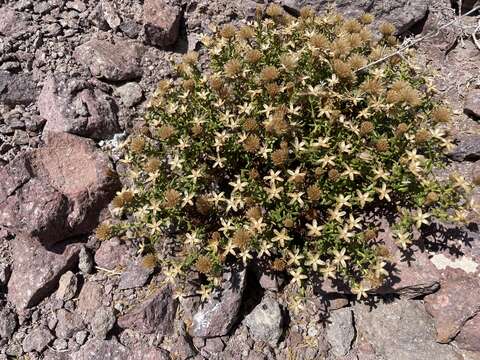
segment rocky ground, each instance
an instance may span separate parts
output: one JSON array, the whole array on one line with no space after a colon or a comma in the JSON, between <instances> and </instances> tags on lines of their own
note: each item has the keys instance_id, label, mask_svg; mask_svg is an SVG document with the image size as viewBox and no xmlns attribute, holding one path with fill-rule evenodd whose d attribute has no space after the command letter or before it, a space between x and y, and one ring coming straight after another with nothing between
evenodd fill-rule
<instances>
[{"instance_id":1,"label":"rocky ground","mask_svg":"<svg viewBox=\"0 0 480 360\"><path fill-rule=\"evenodd\" d=\"M161 273L142 267L135 246L115 239L100 243L90 234L99 220L108 216L107 204L121 185L117 172L120 168L114 148L141 119L142 109L160 79L170 75L169 65L189 49L200 49L198 34L209 33L209 24L253 18L256 6L266 6L261 1L181 0L0 0L0 359L332 359L439 359L480 359L480 245L478 223L459 229L446 229L436 224L407 260L394 246L387 227L381 239L392 250L395 277L366 302L358 303L349 295L326 283L304 303L296 303L285 280L250 269L238 269L225 276L221 291L202 307L197 296L179 298L163 283ZM418 45L420 66L428 65L435 74L439 95L447 98L456 113L452 131L459 144L450 156L449 170L456 169L469 179L480 170L480 50L471 34L479 32L480 14L474 13L447 27L443 26L474 7L475 0L463 0L463 9L448 0L336 0L340 10L352 16L364 10L374 13L379 20L392 20L406 39L433 34ZM293 15L303 4L311 4L321 12L331 0L284 0L279 2Z\"/></svg>"}]
</instances>

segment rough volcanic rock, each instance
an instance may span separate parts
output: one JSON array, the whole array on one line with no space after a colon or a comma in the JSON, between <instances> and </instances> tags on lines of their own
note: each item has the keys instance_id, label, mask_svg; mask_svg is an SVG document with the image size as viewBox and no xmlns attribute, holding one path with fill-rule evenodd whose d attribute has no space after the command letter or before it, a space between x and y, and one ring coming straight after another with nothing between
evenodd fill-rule
<instances>
[{"instance_id":1,"label":"rough volcanic rock","mask_svg":"<svg viewBox=\"0 0 480 360\"><path fill-rule=\"evenodd\" d=\"M438 289L440 285L440 274L436 267L431 263L426 252L422 251L416 246L411 247L411 253L406 257L404 253L398 247L394 241L390 226L385 219L381 219L379 225L379 230L378 240L389 250L391 261L393 265L388 268L390 275L385 281L383 286L375 290L377 293L384 294L394 293L399 294L405 297L412 298L432 293Z\"/></svg>"},{"instance_id":2,"label":"rough volcanic rock","mask_svg":"<svg viewBox=\"0 0 480 360\"><path fill-rule=\"evenodd\" d=\"M373 359L387 359L420 360L429 358L436 359L461 360L462 358L450 345L446 345L435 342L435 330L432 319L426 311L421 302L403 299L388 303L378 303L371 307L365 304L359 304L354 307L355 323L357 332L358 342L370 344L375 352Z\"/></svg>"},{"instance_id":3,"label":"rough volcanic rock","mask_svg":"<svg viewBox=\"0 0 480 360\"><path fill-rule=\"evenodd\" d=\"M23 309L37 304L44 298L49 295L56 289L59 280L62 274L76 266L80 249L80 244L65 242L55 244L47 249L36 241L29 238L18 237L12 241L13 245L13 271L8 286L8 291L7 298L11 302L19 309Z\"/></svg>"},{"instance_id":4,"label":"rough volcanic rock","mask_svg":"<svg viewBox=\"0 0 480 360\"><path fill-rule=\"evenodd\" d=\"M246 282L246 270L238 272L233 272L225 274L221 290L215 291L209 301L205 303L193 317L193 323L189 333L196 337L213 337L226 335L231 330L237 319L242 300L242 297Z\"/></svg>"},{"instance_id":5,"label":"rough volcanic rock","mask_svg":"<svg viewBox=\"0 0 480 360\"><path fill-rule=\"evenodd\" d=\"M128 265L131 258L130 249L117 238L113 238L102 242L99 248L96 252L94 258L96 264L100 267L105 269L112 270L118 267L124 268Z\"/></svg>"},{"instance_id":6,"label":"rough volcanic rock","mask_svg":"<svg viewBox=\"0 0 480 360\"><path fill-rule=\"evenodd\" d=\"M283 332L283 318L280 306L276 300L267 296L253 309L251 313L247 315L244 321L245 325L249 328L249 332L255 340L267 342L273 346L276 346Z\"/></svg>"},{"instance_id":7,"label":"rough volcanic rock","mask_svg":"<svg viewBox=\"0 0 480 360\"><path fill-rule=\"evenodd\" d=\"M472 319L468 320L462 328L459 334L455 338L455 343L459 348L470 351L480 352L480 343L479 339L480 331L480 315L475 315Z\"/></svg>"},{"instance_id":8,"label":"rough volcanic rock","mask_svg":"<svg viewBox=\"0 0 480 360\"><path fill-rule=\"evenodd\" d=\"M348 16L353 17L359 16L364 12L368 12L376 16L375 24L384 21L391 21L396 27L399 34L404 33L421 20L427 15L428 7L428 2L421 0L360 0L356 1L342 0L281 0L282 4L288 8L298 11L304 6L310 6L320 12L327 10L329 6L333 3L340 12Z\"/></svg>"},{"instance_id":9,"label":"rough volcanic rock","mask_svg":"<svg viewBox=\"0 0 480 360\"><path fill-rule=\"evenodd\" d=\"M467 94L464 105L464 112L468 115L474 118L480 118L480 89L473 89Z\"/></svg>"},{"instance_id":10,"label":"rough volcanic rock","mask_svg":"<svg viewBox=\"0 0 480 360\"><path fill-rule=\"evenodd\" d=\"M71 236L87 233L95 227L101 210L107 205L118 187L118 183L113 171L111 163L107 156L96 149L93 141L64 133L49 133L45 136L46 146L31 151L18 157L6 166L0 169L0 224L15 233L28 237L34 237L47 246Z\"/></svg>"},{"instance_id":11,"label":"rough volcanic rock","mask_svg":"<svg viewBox=\"0 0 480 360\"><path fill-rule=\"evenodd\" d=\"M150 276L153 272L155 268L149 267L145 267L142 263L142 259L136 259L131 262L127 267L120 277L120 280L118 288L121 290L130 289L140 287L146 284Z\"/></svg>"},{"instance_id":12,"label":"rough volcanic rock","mask_svg":"<svg viewBox=\"0 0 480 360\"><path fill-rule=\"evenodd\" d=\"M95 315L95 311L103 305L104 289L102 285L97 282L89 281L84 284L81 290L79 295L77 311L88 323Z\"/></svg>"},{"instance_id":13,"label":"rough volcanic rock","mask_svg":"<svg viewBox=\"0 0 480 360\"><path fill-rule=\"evenodd\" d=\"M109 332L113 327L115 325L116 319L113 309L110 307L99 307L96 311L93 317L90 322L90 326L93 334L98 338L105 339Z\"/></svg>"},{"instance_id":14,"label":"rough volcanic rock","mask_svg":"<svg viewBox=\"0 0 480 360\"><path fill-rule=\"evenodd\" d=\"M89 341L76 352L70 355L72 360L102 360L106 359L125 360L132 360L132 354L129 349L121 344L114 338L107 340L95 339L95 338Z\"/></svg>"},{"instance_id":15,"label":"rough volcanic rock","mask_svg":"<svg viewBox=\"0 0 480 360\"><path fill-rule=\"evenodd\" d=\"M121 86L116 89L116 94L120 97L123 104L127 107L132 107L138 104L142 100L143 94L142 88L137 83L131 82L125 84Z\"/></svg>"},{"instance_id":16,"label":"rough volcanic rock","mask_svg":"<svg viewBox=\"0 0 480 360\"><path fill-rule=\"evenodd\" d=\"M50 76L45 82L37 102L38 109L42 118L46 119L45 131L60 132L66 132L95 139L105 139L120 131L117 116L118 109L114 99L101 90L88 83L79 84L73 81L69 81L61 76Z\"/></svg>"},{"instance_id":17,"label":"rough volcanic rock","mask_svg":"<svg viewBox=\"0 0 480 360\"><path fill-rule=\"evenodd\" d=\"M133 329L144 334L156 333L164 335L169 334L173 332L175 316L178 302L172 296L172 289L169 287L164 287L145 301L135 307L127 313L118 318L118 326L125 329Z\"/></svg>"},{"instance_id":18,"label":"rough volcanic rock","mask_svg":"<svg viewBox=\"0 0 480 360\"><path fill-rule=\"evenodd\" d=\"M326 336L328 341L331 346L331 350L335 356L345 356L350 350L355 336L355 332L353 314L351 308L344 308L331 312L326 329Z\"/></svg>"},{"instance_id":19,"label":"rough volcanic rock","mask_svg":"<svg viewBox=\"0 0 480 360\"><path fill-rule=\"evenodd\" d=\"M139 79L142 75L141 59L143 52L143 47L137 43L123 40L117 39L112 42L104 40L99 40L93 39L81 45L75 49L74 54L75 59L80 63L88 66L93 76L98 78L110 81L121 81Z\"/></svg>"},{"instance_id":20,"label":"rough volcanic rock","mask_svg":"<svg viewBox=\"0 0 480 360\"><path fill-rule=\"evenodd\" d=\"M71 271L67 271L66 273L61 276L56 294L57 299L65 301L71 300L76 294L77 290L78 280L75 274Z\"/></svg>"},{"instance_id":21,"label":"rough volcanic rock","mask_svg":"<svg viewBox=\"0 0 480 360\"><path fill-rule=\"evenodd\" d=\"M72 337L76 333L84 330L86 327L80 315L75 312L71 312L64 309L57 310L56 316L58 321L55 330L55 334L57 338L63 339L67 339Z\"/></svg>"},{"instance_id":22,"label":"rough volcanic rock","mask_svg":"<svg viewBox=\"0 0 480 360\"><path fill-rule=\"evenodd\" d=\"M476 134L462 134L457 136L457 147L451 151L448 155L450 158L456 161L475 161L480 159L480 136Z\"/></svg>"},{"instance_id":23,"label":"rough volcanic rock","mask_svg":"<svg viewBox=\"0 0 480 360\"><path fill-rule=\"evenodd\" d=\"M180 8L176 6L169 5L167 1L163 0L145 0L144 5L144 27L146 42L151 45L161 47L167 47L174 44L178 38L179 32L180 22L182 15Z\"/></svg>"},{"instance_id":24,"label":"rough volcanic rock","mask_svg":"<svg viewBox=\"0 0 480 360\"><path fill-rule=\"evenodd\" d=\"M23 342L23 350L28 353L34 350L38 352L41 352L53 341L54 337L48 329L42 326L33 330L31 333L26 336Z\"/></svg>"},{"instance_id":25,"label":"rough volcanic rock","mask_svg":"<svg viewBox=\"0 0 480 360\"><path fill-rule=\"evenodd\" d=\"M36 84L32 79L31 75L22 73L14 74L4 71L0 71L0 104L5 104L10 106L21 105L27 105L35 101L38 94Z\"/></svg>"},{"instance_id":26,"label":"rough volcanic rock","mask_svg":"<svg viewBox=\"0 0 480 360\"><path fill-rule=\"evenodd\" d=\"M8 340L12 336L15 331L17 327L17 317L15 312L8 308L4 308L0 310L0 340Z\"/></svg>"},{"instance_id":27,"label":"rough volcanic rock","mask_svg":"<svg viewBox=\"0 0 480 360\"><path fill-rule=\"evenodd\" d=\"M466 276L461 272L456 272L443 281L440 290L434 294L429 295L425 299L426 309L434 318L437 334L436 338L438 342L446 343L452 340L458 333L466 322L480 311L480 281L477 277Z\"/></svg>"},{"instance_id":28,"label":"rough volcanic rock","mask_svg":"<svg viewBox=\"0 0 480 360\"><path fill-rule=\"evenodd\" d=\"M18 13L14 10L5 6L5 7L0 8L0 19L2 19L0 26L0 35L9 36L13 35L24 27L25 23L19 18Z\"/></svg>"}]
</instances>

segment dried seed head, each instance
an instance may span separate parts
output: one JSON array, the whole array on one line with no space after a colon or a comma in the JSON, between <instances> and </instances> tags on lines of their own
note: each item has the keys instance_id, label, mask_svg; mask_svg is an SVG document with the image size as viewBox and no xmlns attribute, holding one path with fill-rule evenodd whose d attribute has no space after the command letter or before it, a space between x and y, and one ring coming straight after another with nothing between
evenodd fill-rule
<instances>
[{"instance_id":1,"label":"dried seed head","mask_svg":"<svg viewBox=\"0 0 480 360\"><path fill-rule=\"evenodd\" d=\"M404 123L400 123L395 130L395 134L398 138L399 137L405 134L408 130L408 125Z\"/></svg>"},{"instance_id":2,"label":"dried seed head","mask_svg":"<svg viewBox=\"0 0 480 360\"><path fill-rule=\"evenodd\" d=\"M297 63L296 59L294 56L287 54L283 54L280 58L280 62L283 67L288 71L290 71L294 69L296 67Z\"/></svg>"},{"instance_id":3,"label":"dried seed head","mask_svg":"<svg viewBox=\"0 0 480 360\"><path fill-rule=\"evenodd\" d=\"M375 239L377 236L377 231L374 229L368 229L364 231L363 236L363 237L365 241L369 241Z\"/></svg>"},{"instance_id":4,"label":"dried seed head","mask_svg":"<svg viewBox=\"0 0 480 360\"><path fill-rule=\"evenodd\" d=\"M266 14L271 17L278 17L282 15L284 11L282 7L276 4L271 4L267 7L266 12Z\"/></svg>"},{"instance_id":5,"label":"dried seed head","mask_svg":"<svg viewBox=\"0 0 480 360\"><path fill-rule=\"evenodd\" d=\"M310 6L305 6L300 9L300 17L303 19L305 19L313 17L315 14L312 7Z\"/></svg>"},{"instance_id":6,"label":"dried seed head","mask_svg":"<svg viewBox=\"0 0 480 360\"><path fill-rule=\"evenodd\" d=\"M344 80L353 78L353 72L350 64L347 63L343 61L336 59L338 60L334 60L333 65L333 69L334 71L340 79Z\"/></svg>"},{"instance_id":7,"label":"dried seed head","mask_svg":"<svg viewBox=\"0 0 480 360\"><path fill-rule=\"evenodd\" d=\"M278 258L273 261L271 266L274 271L281 272L285 271L287 264L283 259Z\"/></svg>"},{"instance_id":8,"label":"dried seed head","mask_svg":"<svg viewBox=\"0 0 480 360\"><path fill-rule=\"evenodd\" d=\"M351 51L352 49L349 41L345 38L337 38L332 44L332 49L334 53L334 56L339 57L347 56Z\"/></svg>"},{"instance_id":9,"label":"dried seed head","mask_svg":"<svg viewBox=\"0 0 480 360\"><path fill-rule=\"evenodd\" d=\"M349 62L350 66L355 70L357 70L367 65L367 60L363 55L355 54L351 57L350 56Z\"/></svg>"},{"instance_id":10,"label":"dried seed head","mask_svg":"<svg viewBox=\"0 0 480 360\"><path fill-rule=\"evenodd\" d=\"M386 37L393 35L395 33L396 29L394 25L388 22L384 22L380 24L379 29L380 33Z\"/></svg>"},{"instance_id":11,"label":"dried seed head","mask_svg":"<svg viewBox=\"0 0 480 360\"><path fill-rule=\"evenodd\" d=\"M378 79L368 79L361 84L360 89L364 92L370 95L376 96L380 95L383 89L383 87L381 83Z\"/></svg>"},{"instance_id":12,"label":"dried seed head","mask_svg":"<svg viewBox=\"0 0 480 360\"><path fill-rule=\"evenodd\" d=\"M274 98L280 91L280 87L278 84L274 83L269 83L265 85L266 90L270 97Z\"/></svg>"},{"instance_id":13,"label":"dried seed head","mask_svg":"<svg viewBox=\"0 0 480 360\"><path fill-rule=\"evenodd\" d=\"M431 136L430 131L426 129L419 129L415 135L415 142L420 145L421 144L423 144L429 140L430 140Z\"/></svg>"},{"instance_id":14,"label":"dried seed head","mask_svg":"<svg viewBox=\"0 0 480 360\"><path fill-rule=\"evenodd\" d=\"M254 153L260 148L260 139L258 136L254 135L249 135L243 144L243 147L247 152Z\"/></svg>"},{"instance_id":15,"label":"dried seed head","mask_svg":"<svg viewBox=\"0 0 480 360\"><path fill-rule=\"evenodd\" d=\"M192 79L184 79L182 83L182 87L187 91L193 91L195 87L195 81Z\"/></svg>"},{"instance_id":16,"label":"dried seed head","mask_svg":"<svg viewBox=\"0 0 480 360\"><path fill-rule=\"evenodd\" d=\"M239 229L234 233L232 243L243 251L247 249L248 249L249 246L251 241L251 235L249 231L245 229Z\"/></svg>"},{"instance_id":17,"label":"dried seed head","mask_svg":"<svg viewBox=\"0 0 480 360\"><path fill-rule=\"evenodd\" d=\"M211 204L206 196L199 196L195 201L195 205L196 209L200 214L205 216L208 215L208 214L211 209Z\"/></svg>"},{"instance_id":18,"label":"dried seed head","mask_svg":"<svg viewBox=\"0 0 480 360\"><path fill-rule=\"evenodd\" d=\"M139 153L143 151L145 146L145 139L141 136L136 136L132 138L130 142L130 147L131 151L135 153Z\"/></svg>"},{"instance_id":19,"label":"dried seed head","mask_svg":"<svg viewBox=\"0 0 480 360\"><path fill-rule=\"evenodd\" d=\"M224 70L226 75L230 77L235 77L240 73L242 69L242 65L240 61L236 59L230 59L224 66Z\"/></svg>"},{"instance_id":20,"label":"dried seed head","mask_svg":"<svg viewBox=\"0 0 480 360\"><path fill-rule=\"evenodd\" d=\"M295 225L294 221L290 218L287 218L283 220L283 225L287 228L291 228Z\"/></svg>"},{"instance_id":21,"label":"dried seed head","mask_svg":"<svg viewBox=\"0 0 480 360\"><path fill-rule=\"evenodd\" d=\"M444 106L438 106L432 111L431 115L433 120L437 123L448 123L451 119L451 114L450 109Z\"/></svg>"},{"instance_id":22,"label":"dried seed head","mask_svg":"<svg viewBox=\"0 0 480 360\"><path fill-rule=\"evenodd\" d=\"M322 192L321 191L319 187L315 185L312 185L307 188L307 192L308 198L312 201L318 201L321 197Z\"/></svg>"},{"instance_id":23,"label":"dried seed head","mask_svg":"<svg viewBox=\"0 0 480 360\"><path fill-rule=\"evenodd\" d=\"M365 121L360 124L360 134L363 136L369 136L373 133L374 129L374 126L372 122L368 121Z\"/></svg>"},{"instance_id":24,"label":"dried seed head","mask_svg":"<svg viewBox=\"0 0 480 360\"><path fill-rule=\"evenodd\" d=\"M99 224L95 231L95 235L97 239L102 241L110 239L112 235L112 229L110 225L106 223L102 223L100 224Z\"/></svg>"},{"instance_id":25,"label":"dried seed head","mask_svg":"<svg viewBox=\"0 0 480 360\"><path fill-rule=\"evenodd\" d=\"M329 180L333 181L337 181L340 177L340 173L335 169L330 169L328 172L328 176Z\"/></svg>"},{"instance_id":26,"label":"dried seed head","mask_svg":"<svg viewBox=\"0 0 480 360\"><path fill-rule=\"evenodd\" d=\"M363 29L359 34L363 42L366 43L370 42L372 38L372 32L367 29Z\"/></svg>"},{"instance_id":27,"label":"dried seed head","mask_svg":"<svg viewBox=\"0 0 480 360\"><path fill-rule=\"evenodd\" d=\"M325 49L329 47L330 45L330 43L326 36L322 34L314 34L310 39L309 41L311 45L317 49Z\"/></svg>"},{"instance_id":28,"label":"dried seed head","mask_svg":"<svg viewBox=\"0 0 480 360\"><path fill-rule=\"evenodd\" d=\"M246 51L245 56L246 61L250 63L250 64L254 64L258 62L262 57L263 56L261 52L259 50L255 49L250 49Z\"/></svg>"},{"instance_id":29,"label":"dried seed head","mask_svg":"<svg viewBox=\"0 0 480 360\"><path fill-rule=\"evenodd\" d=\"M245 130L249 131L253 131L257 129L258 128L258 124L256 120L253 118L248 118L246 119L245 119L242 125Z\"/></svg>"},{"instance_id":30,"label":"dried seed head","mask_svg":"<svg viewBox=\"0 0 480 360\"><path fill-rule=\"evenodd\" d=\"M427 206L434 204L439 200L439 196L438 193L434 192L429 192L426 197L424 203Z\"/></svg>"},{"instance_id":31,"label":"dried seed head","mask_svg":"<svg viewBox=\"0 0 480 360\"><path fill-rule=\"evenodd\" d=\"M111 205L115 208L121 208L126 205L124 198L120 195L118 195L114 197L111 203Z\"/></svg>"},{"instance_id":32,"label":"dried seed head","mask_svg":"<svg viewBox=\"0 0 480 360\"><path fill-rule=\"evenodd\" d=\"M260 175L257 169L253 168L254 169L249 170L249 177L254 180L258 179L258 178Z\"/></svg>"},{"instance_id":33,"label":"dried seed head","mask_svg":"<svg viewBox=\"0 0 480 360\"><path fill-rule=\"evenodd\" d=\"M261 72L260 77L263 81L268 82L273 81L277 79L279 75L279 72L276 67L272 66L267 66L263 68Z\"/></svg>"},{"instance_id":34,"label":"dried seed head","mask_svg":"<svg viewBox=\"0 0 480 360\"><path fill-rule=\"evenodd\" d=\"M233 25L229 24L225 24L220 31L220 36L227 39L231 39L235 36L236 30L236 29Z\"/></svg>"},{"instance_id":35,"label":"dried seed head","mask_svg":"<svg viewBox=\"0 0 480 360\"><path fill-rule=\"evenodd\" d=\"M252 38L255 36L255 32L253 28L250 26L243 26L240 30L238 34L238 36L240 39L247 40Z\"/></svg>"},{"instance_id":36,"label":"dried seed head","mask_svg":"<svg viewBox=\"0 0 480 360\"><path fill-rule=\"evenodd\" d=\"M396 37L392 35L387 37L385 38L387 39L385 39L388 45L393 46L397 45L398 43L398 41Z\"/></svg>"},{"instance_id":37,"label":"dried seed head","mask_svg":"<svg viewBox=\"0 0 480 360\"><path fill-rule=\"evenodd\" d=\"M280 148L282 149L278 149L272 152L271 157L273 163L277 166L282 166L287 161L288 157L288 148L286 149Z\"/></svg>"},{"instance_id":38,"label":"dried seed head","mask_svg":"<svg viewBox=\"0 0 480 360\"><path fill-rule=\"evenodd\" d=\"M378 139L375 145L376 150L380 152L385 152L389 150L389 144L388 139L384 138L379 138L381 139Z\"/></svg>"},{"instance_id":39,"label":"dried seed head","mask_svg":"<svg viewBox=\"0 0 480 360\"><path fill-rule=\"evenodd\" d=\"M202 134L203 130L203 128L201 124L195 124L192 128L192 133L194 136L198 136Z\"/></svg>"},{"instance_id":40,"label":"dried seed head","mask_svg":"<svg viewBox=\"0 0 480 360\"><path fill-rule=\"evenodd\" d=\"M372 23L374 19L374 16L372 14L368 13L364 13L360 16L359 20L361 23L367 25Z\"/></svg>"},{"instance_id":41,"label":"dried seed head","mask_svg":"<svg viewBox=\"0 0 480 360\"><path fill-rule=\"evenodd\" d=\"M348 39L351 48L354 49L361 47L363 44L363 40L361 36L357 33L356 33L349 35Z\"/></svg>"},{"instance_id":42,"label":"dried seed head","mask_svg":"<svg viewBox=\"0 0 480 360\"><path fill-rule=\"evenodd\" d=\"M149 173L153 173L159 169L161 163L159 159L155 158L149 158L144 167L145 171Z\"/></svg>"},{"instance_id":43,"label":"dried seed head","mask_svg":"<svg viewBox=\"0 0 480 360\"><path fill-rule=\"evenodd\" d=\"M314 172L315 176L317 179L321 177L322 177L325 172L326 171L322 168L320 167L316 167L318 168L315 168Z\"/></svg>"},{"instance_id":44,"label":"dried seed head","mask_svg":"<svg viewBox=\"0 0 480 360\"><path fill-rule=\"evenodd\" d=\"M218 91L222 88L223 88L224 84L223 80L219 77L214 75L210 77L209 82L210 85L213 90Z\"/></svg>"},{"instance_id":45,"label":"dried seed head","mask_svg":"<svg viewBox=\"0 0 480 360\"><path fill-rule=\"evenodd\" d=\"M164 141L168 139L175 133L175 129L173 126L169 125L164 125L160 127L157 132L157 135L160 140Z\"/></svg>"},{"instance_id":46,"label":"dried seed head","mask_svg":"<svg viewBox=\"0 0 480 360\"><path fill-rule=\"evenodd\" d=\"M174 189L169 189L165 192L164 197L165 197L164 204L165 208L174 208L179 202L181 198L181 193Z\"/></svg>"},{"instance_id":47,"label":"dried seed head","mask_svg":"<svg viewBox=\"0 0 480 360\"><path fill-rule=\"evenodd\" d=\"M248 218L258 220L261 216L262 218L262 211L260 207L258 205L247 210L246 215Z\"/></svg>"},{"instance_id":48,"label":"dried seed head","mask_svg":"<svg viewBox=\"0 0 480 360\"><path fill-rule=\"evenodd\" d=\"M421 94L410 86L403 88L400 92L400 97L402 101L413 107L417 107L421 104L422 98Z\"/></svg>"},{"instance_id":49,"label":"dried seed head","mask_svg":"<svg viewBox=\"0 0 480 360\"><path fill-rule=\"evenodd\" d=\"M212 260L207 256L202 255L197 258L195 265L197 271L203 274L210 274L213 268Z\"/></svg>"},{"instance_id":50,"label":"dried seed head","mask_svg":"<svg viewBox=\"0 0 480 360\"><path fill-rule=\"evenodd\" d=\"M155 268L157 264L157 259L155 255L153 254L147 254L142 258L141 263L142 267L146 269L150 270Z\"/></svg>"},{"instance_id":51,"label":"dried seed head","mask_svg":"<svg viewBox=\"0 0 480 360\"><path fill-rule=\"evenodd\" d=\"M183 62L189 65L194 65L197 63L198 59L199 56L197 52L193 51L188 51L183 57Z\"/></svg>"}]
</instances>

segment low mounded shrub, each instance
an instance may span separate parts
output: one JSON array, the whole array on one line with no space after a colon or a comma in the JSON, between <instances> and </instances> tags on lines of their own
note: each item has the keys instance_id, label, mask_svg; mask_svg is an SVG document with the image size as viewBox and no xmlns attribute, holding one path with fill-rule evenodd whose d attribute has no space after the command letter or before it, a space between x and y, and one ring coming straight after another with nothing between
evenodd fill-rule
<instances>
[{"instance_id":1,"label":"low mounded shrub","mask_svg":"<svg viewBox=\"0 0 480 360\"><path fill-rule=\"evenodd\" d=\"M369 27L373 19L368 13L357 19L345 19L336 12L318 18L310 9L303 9L298 19L290 17L277 5L267 8L268 18L240 27L225 25L212 36L204 36L202 40L208 51L208 60L202 71L198 64L199 54L190 51L177 66L179 79L161 81L145 115L146 125L129 138L125 145L131 187L123 190L111 203L122 219L114 224L101 224L96 234L103 239L116 235L129 239L141 239L146 266L160 265L167 278L176 282L178 289L196 273L200 273L203 283L199 292L205 299L219 282L225 267L234 264L262 263L272 271L287 273L294 283L303 286L316 277L341 279L361 299L369 289L378 287L387 275L388 252L377 241L378 227L366 214L381 209L393 211L397 219L392 229L398 246L405 250L413 241L412 232L435 218L444 221L465 221L469 186L462 177L453 173L449 181L438 181L432 174L432 169L443 165L444 155L452 146L443 129L450 118L450 110L434 100L434 88L411 64L410 54L395 55L384 61L375 62L396 49L395 27L387 23L381 24L374 35Z\"/></svg>"}]
</instances>

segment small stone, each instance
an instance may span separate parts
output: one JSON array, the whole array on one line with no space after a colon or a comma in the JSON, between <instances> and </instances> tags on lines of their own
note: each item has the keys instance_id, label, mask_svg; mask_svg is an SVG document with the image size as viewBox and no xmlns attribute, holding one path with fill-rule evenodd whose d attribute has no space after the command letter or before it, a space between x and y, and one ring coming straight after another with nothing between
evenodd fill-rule
<instances>
[{"instance_id":1,"label":"small stone","mask_svg":"<svg viewBox=\"0 0 480 360\"><path fill-rule=\"evenodd\" d=\"M84 344L88 336L88 332L86 331L80 331L75 334L75 340L77 344L82 345Z\"/></svg>"},{"instance_id":2,"label":"small stone","mask_svg":"<svg viewBox=\"0 0 480 360\"><path fill-rule=\"evenodd\" d=\"M459 348L470 351L476 352L480 352L480 343L479 339L480 329L480 315L477 315L471 319L467 321L460 331L460 332L455 338L455 343Z\"/></svg>"},{"instance_id":3,"label":"small stone","mask_svg":"<svg viewBox=\"0 0 480 360\"><path fill-rule=\"evenodd\" d=\"M84 247L82 247L79 254L79 265L78 263L79 270L85 274L89 274L93 272L94 263L93 258L89 251Z\"/></svg>"},{"instance_id":4,"label":"small stone","mask_svg":"<svg viewBox=\"0 0 480 360\"><path fill-rule=\"evenodd\" d=\"M11 269L10 265L5 263L1 263L0 266L0 288L5 287L7 286L11 273Z\"/></svg>"},{"instance_id":5,"label":"small stone","mask_svg":"<svg viewBox=\"0 0 480 360\"><path fill-rule=\"evenodd\" d=\"M110 330L112 329L116 322L116 318L113 309L109 307L101 307L96 311L94 316L90 322L90 326L94 335L100 339L105 339Z\"/></svg>"},{"instance_id":6,"label":"small stone","mask_svg":"<svg viewBox=\"0 0 480 360\"><path fill-rule=\"evenodd\" d=\"M64 300L62 301L67 301L71 299L76 295L77 289L77 278L75 274L71 271L67 271L66 273L61 276L56 294L57 299Z\"/></svg>"},{"instance_id":7,"label":"small stone","mask_svg":"<svg viewBox=\"0 0 480 360\"><path fill-rule=\"evenodd\" d=\"M100 284L93 281L89 281L84 284L80 292L78 301L78 305L77 310L82 315L84 319L88 322L92 319L95 314L96 310L102 306L102 301L104 297L104 287Z\"/></svg>"},{"instance_id":8,"label":"small stone","mask_svg":"<svg viewBox=\"0 0 480 360\"><path fill-rule=\"evenodd\" d=\"M355 330L353 320L353 311L349 308L344 308L334 311L332 311L327 325L326 336L329 343L330 343L333 354L340 357L347 355L351 348L355 335Z\"/></svg>"},{"instance_id":9,"label":"small stone","mask_svg":"<svg viewBox=\"0 0 480 360\"><path fill-rule=\"evenodd\" d=\"M118 267L126 267L129 262L130 258L128 249L126 245L121 242L118 238L114 238L102 242L99 248L96 252L94 257L96 265L104 269L112 270Z\"/></svg>"},{"instance_id":10,"label":"small stone","mask_svg":"<svg viewBox=\"0 0 480 360\"><path fill-rule=\"evenodd\" d=\"M37 328L28 334L24 339L22 345L24 352L28 353L34 350L40 353L53 341L54 337L51 333L47 328L42 326L42 327Z\"/></svg>"},{"instance_id":11,"label":"small stone","mask_svg":"<svg viewBox=\"0 0 480 360\"><path fill-rule=\"evenodd\" d=\"M8 340L12 336L15 331L17 327L17 318L16 313L11 310L7 308L3 308L0 312L0 340Z\"/></svg>"},{"instance_id":12,"label":"small stone","mask_svg":"<svg viewBox=\"0 0 480 360\"><path fill-rule=\"evenodd\" d=\"M71 354L69 360L105 360L109 359L114 360L134 360L132 356L132 352L126 347L121 344L113 337L108 340L97 339L93 339L89 341L77 351Z\"/></svg>"},{"instance_id":13,"label":"small stone","mask_svg":"<svg viewBox=\"0 0 480 360\"><path fill-rule=\"evenodd\" d=\"M109 26L112 30L116 30L120 25L121 23L121 19L118 14L118 12L113 2L112 2L108 0L102 0L101 3L102 14L104 19Z\"/></svg>"},{"instance_id":14,"label":"small stone","mask_svg":"<svg viewBox=\"0 0 480 360\"><path fill-rule=\"evenodd\" d=\"M480 160L480 136L476 134L460 134L456 139L458 143L455 149L454 149L447 155L453 160L461 162L462 161L475 161Z\"/></svg>"},{"instance_id":15,"label":"small stone","mask_svg":"<svg viewBox=\"0 0 480 360\"><path fill-rule=\"evenodd\" d=\"M68 342L64 339L55 339L53 343L53 348L60 351L60 350L64 350L68 348Z\"/></svg>"},{"instance_id":16,"label":"small stone","mask_svg":"<svg viewBox=\"0 0 480 360\"><path fill-rule=\"evenodd\" d=\"M283 321L282 312L280 306L276 300L270 297L265 297L253 310L251 313L246 316L244 322L253 338L258 341L263 341L268 343L272 346L276 346L283 332Z\"/></svg>"},{"instance_id":17,"label":"small stone","mask_svg":"<svg viewBox=\"0 0 480 360\"><path fill-rule=\"evenodd\" d=\"M146 267L142 264L142 260L140 259L131 262L127 268L120 277L120 280L118 288L121 290L130 289L140 287L146 284L150 276L154 270L152 267Z\"/></svg>"},{"instance_id":18,"label":"small stone","mask_svg":"<svg viewBox=\"0 0 480 360\"><path fill-rule=\"evenodd\" d=\"M139 34L142 28L142 26L135 21L133 20L129 19L124 21L120 24L120 30L127 36L132 39L136 38Z\"/></svg>"},{"instance_id":19,"label":"small stone","mask_svg":"<svg viewBox=\"0 0 480 360\"><path fill-rule=\"evenodd\" d=\"M173 45L176 41L179 34L180 22L182 15L180 7L170 5L164 0L145 0L144 5L144 26L146 41L148 44L164 48Z\"/></svg>"},{"instance_id":20,"label":"small stone","mask_svg":"<svg viewBox=\"0 0 480 360\"><path fill-rule=\"evenodd\" d=\"M35 101L35 99L38 94L36 84L31 76L31 75L22 73L14 74L4 71L0 71L0 104L5 104L10 106L21 105L27 105Z\"/></svg>"},{"instance_id":21,"label":"small stone","mask_svg":"<svg viewBox=\"0 0 480 360\"><path fill-rule=\"evenodd\" d=\"M132 107L138 104L142 100L143 94L142 88L136 83L130 82L132 83L127 83L121 86L116 89L116 93L121 99L123 104L128 107Z\"/></svg>"},{"instance_id":22,"label":"small stone","mask_svg":"<svg viewBox=\"0 0 480 360\"><path fill-rule=\"evenodd\" d=\"M85 329L85 325L80 315L75 312L68 311L65 309L61 309L57 311L57 323L55 329L55 333L57 338L66 339L71 338L76 332L81 331Z\"/></svg>"},{"instance_id":23,"label":"small stone","mask_svg":"<svg viewBox=\"0 0 480 360\"><path fill-rule=\"evenodd\" d=\"M472 89L467 95L465 100L464 109L465 114L477 119L480 118L480 89Z\"/></svg>"}]
</instances>

